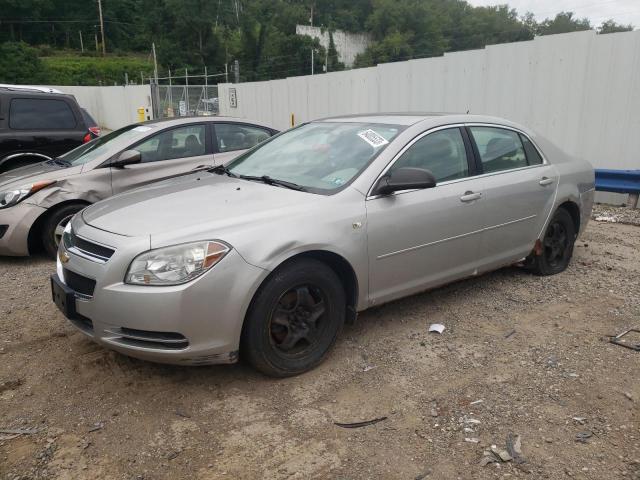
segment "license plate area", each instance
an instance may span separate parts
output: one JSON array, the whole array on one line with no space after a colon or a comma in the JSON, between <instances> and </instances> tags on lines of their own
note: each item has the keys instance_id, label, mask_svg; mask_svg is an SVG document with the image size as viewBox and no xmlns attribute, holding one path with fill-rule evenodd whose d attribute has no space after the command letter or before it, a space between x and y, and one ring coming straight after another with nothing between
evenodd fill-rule
<instances>
[{"instance_id":1,"label":"license plate area","mask_svg":"<svg viewBox=\"0 0 640 480\"><path fill-rule=\"evenodd\" d=\"M74 291L62 283L57 275L51 275L51 281L52 297L53 301L61 312L69 319L77 319L78 315L76 309L76 296Z\"/></svg>"}]
</instances>

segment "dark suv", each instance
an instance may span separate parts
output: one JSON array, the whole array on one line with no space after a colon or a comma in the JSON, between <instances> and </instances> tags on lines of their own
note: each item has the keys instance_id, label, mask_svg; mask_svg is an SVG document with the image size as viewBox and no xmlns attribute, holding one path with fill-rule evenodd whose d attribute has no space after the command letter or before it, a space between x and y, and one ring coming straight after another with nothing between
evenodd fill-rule
<instances>
[{"instance_id":1,"label":"dark suv","mask_svg":"<svg viewBox=\"0 0 640 480\"><path fill-rule=\"evenodd\" d=\"M73 96L59 93L47 93L26 88L0 87L0 173L22 166L52 159L100 135L100 130L87 112L80 107Z\"/></svg>"}]
</instances>

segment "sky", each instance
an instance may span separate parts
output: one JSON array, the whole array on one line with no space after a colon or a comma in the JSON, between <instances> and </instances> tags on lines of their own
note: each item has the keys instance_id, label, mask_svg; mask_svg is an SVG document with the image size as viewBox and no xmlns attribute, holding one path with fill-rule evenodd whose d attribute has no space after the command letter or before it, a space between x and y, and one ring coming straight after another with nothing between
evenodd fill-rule
<instances>
[{"instance_id":1,"label":"sky","mask_svg":"<svg viewBox=\"0 0 640 480\"><path fill-rule=\"evenodd\" d=\"M588 17L593 26L598 26L607 19L612 18L618 23L634 25L636 29L640 28L640 0L520 0L466 0L474 6L481 6L501 4L506 4L516 9L521 16L529 11L533 12L538 21L553 17L561 11L573 11L578 18Z\"/></svg>"}]
</instances>

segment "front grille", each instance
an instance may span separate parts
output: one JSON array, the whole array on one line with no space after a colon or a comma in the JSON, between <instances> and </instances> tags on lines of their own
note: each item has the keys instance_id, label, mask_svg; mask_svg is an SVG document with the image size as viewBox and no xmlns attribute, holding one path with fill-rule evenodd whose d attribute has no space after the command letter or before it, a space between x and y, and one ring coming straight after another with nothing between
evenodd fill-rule
<instances>
[{"instance_id":1,"label":"front grille","mask_svg":"<svg viewBox=\"0 0 640 480\"><path fill-rule=\"evenodd\" d=\"M147 348L171 350L180 350L188 347L189 343L187 339L181 334L172 332L147 331L122 327L109 330L106 332L116 336L112 341L125 345Z\"/></svg>"},{"instance_id":2,"label":"front grille","mask_svg":"<svg viewBox=\"0 0 640 480\"><path fill-rule=\"evenodd\" d=\"M9 226L7 225L0 225L0 239L2 239L2 238L8 229Z\"/></svg>"},{"instance_id":3,"label":"front grille","mask_svg":"<svg viewBox=\"0 0 640 480\"><path fill-rule=\"evenodd\" d=\"M92 260L98 261L103 263L109 260L115 251L114 249L92 242L78 236L72 231L70 232L66 232L63 236L63 241L65 248L71 252Z\"/></svg>"},{"instance_id":4,"label":"front grille","mask_svg":"<svg viewBox=\"0 0 640 480\"><path fill-rule=\"evenodd\" d=\"M92 297L95 289L96 281L92 279L85 277L70 270L64 268L63 272L66 285L77 293L87 297Z\"/></svg>"}]
</instances>

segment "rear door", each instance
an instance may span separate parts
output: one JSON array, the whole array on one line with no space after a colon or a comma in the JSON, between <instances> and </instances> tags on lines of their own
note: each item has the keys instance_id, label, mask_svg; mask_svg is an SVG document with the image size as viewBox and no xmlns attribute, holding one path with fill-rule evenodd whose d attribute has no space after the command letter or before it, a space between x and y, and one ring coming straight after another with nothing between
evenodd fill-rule
<instances>
[{"instance_id":1,"label":"rear door","mask_svg":"<svg viewBox=\"0 0 640 480\"><path fill-rule=\"evenodd\" d=\"M72 108L68 100L60 96L45 97L24 95L20 94L12 97L9 102L8 115L8 131L14 139L12 150L16 151L41 153L51 157L60 155L78 146L82 141L82 137L85 132L84 123L78 109Z\"/></svg>"},{"instance_id":2,"label":"rear door","mask_svg":"<svg viewBox=\"0 0 640 480\"><path fill-rule=\"evenodd\" d=\"M214 131L212 136L215 140L215 153L214 158L216 165L225 165L245 151L267 139L273 134L267 129L253 125L238 123L222 123L216 122L213 126Z\"/></svg>"},{"instance_id":3,"label":"rear door","mask_svg":"<svg viewBox=\"0 0 640 480\"><path fill-rule=\"evenodd\" d=\"M554 167L545 161L537 149L527 136L515 130L501 127L484 125L468 125L468 129L479 163L478 167L482 175L483 204L481 213L484 219L483 248L485 255L485 268L489 269L516 261L524 257L532 250L552 208L558 183L558 175Z\"/></svg>"},{"instance_id":4,"label":"rear door","mask_svg":"<svg viewBox=\"0 0 640 480\"><path fill-rule=\"evenodd\" d=\"M205 123L201 123L168 128L130 147L141 152L142 162L138 164L129 165L123 168L111 168L112 186L114 195L118 193L153 182L183 174L199 167L207 166L213 166L213 155L211 145L211 138Z\"/></svg>"},{"instance_id":5,"label":"rear door","mask_svg":"<svg viewBox=\"0 0 640 480\"><path fill-rule=\"evenodd\" d=\"M482 257L480 245L481 237L483 199L480 187L482 180L474 176L475 170L471 148L464 130L459 127L449 127L424 134L410 143L388 170L404 167L412 167L430 170L436 178L438 184L433 188L397 192L391 195L368 197L366 203L369 264L370 268L370 300L374 305L474 274Z\"/></svg>"}]
</instances>

